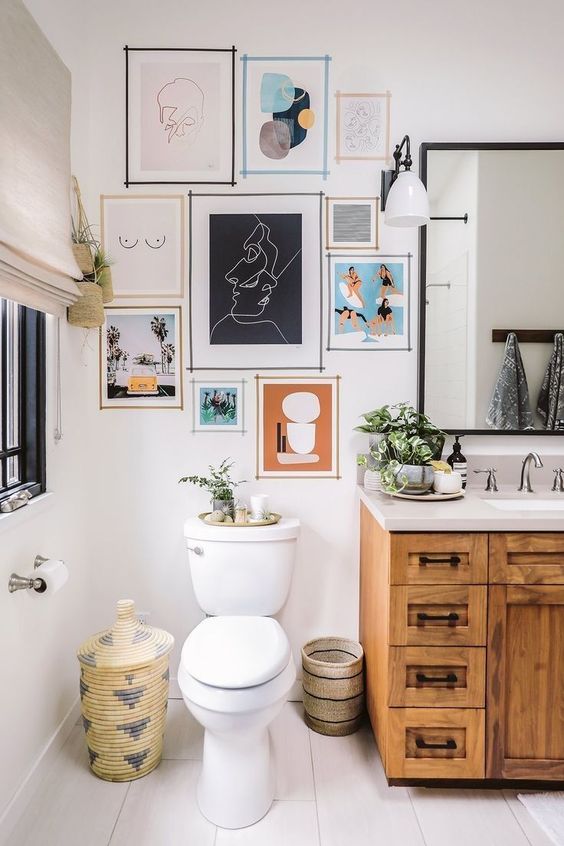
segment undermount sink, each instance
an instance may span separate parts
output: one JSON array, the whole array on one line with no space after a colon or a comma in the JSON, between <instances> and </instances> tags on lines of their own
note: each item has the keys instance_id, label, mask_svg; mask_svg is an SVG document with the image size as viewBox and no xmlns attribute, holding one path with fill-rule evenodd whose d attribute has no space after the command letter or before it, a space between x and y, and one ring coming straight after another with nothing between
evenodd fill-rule
<instances>
[{"instance_id":1,"label":"undermount sink","mask_svg":"<svg viewBox=\"0 0 564 846\"><path fill-rule=\"evenodd\" d=\"M564 499L542 499L530 498L526 493L523 497L514 499L484 499L482 500L494 508L503 511L564 511Z\"/></svg>"}]
</instances>

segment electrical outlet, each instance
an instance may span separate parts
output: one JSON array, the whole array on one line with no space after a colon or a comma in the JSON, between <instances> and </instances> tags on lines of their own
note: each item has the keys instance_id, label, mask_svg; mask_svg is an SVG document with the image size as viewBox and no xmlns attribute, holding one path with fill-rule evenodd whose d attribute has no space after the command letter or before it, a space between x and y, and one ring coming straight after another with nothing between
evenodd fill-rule
<instances>
[{"instance_id":1,"label":"electrical outlet","mask_svg":"<svg viewBox=\"0 0 564 846\"><path fill-rule=\"evenodd\" d=\"M150 616L150 612L148 611L139 611L138 613L137 611L137 616L140 622L144 624L147 624Z\"/></svg>"}]
</instances>

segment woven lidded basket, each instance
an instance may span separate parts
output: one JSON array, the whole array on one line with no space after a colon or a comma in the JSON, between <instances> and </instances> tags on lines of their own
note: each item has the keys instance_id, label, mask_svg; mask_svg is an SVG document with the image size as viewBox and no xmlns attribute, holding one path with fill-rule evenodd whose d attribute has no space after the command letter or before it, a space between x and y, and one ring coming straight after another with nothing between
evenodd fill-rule
<instances>
[{"instance_id":1,"label":"woven lidded basket","mask_svg":"<svg viewBox=\"0 0 564 846\"><path fill-rule=\"evenodd\" d=\"M343 736L352 733L358 729L364 712L364 680L363 665L364 653L361 645L354 641L336 637L328 637L311 640L302 647L303 691L306 724L318 733L334 736Z\"/></svg>"},{"instance_id":2,"label":"woven lidded basket","mask_svg":"<svg viewBox=\"0 0 564 846\"><path fill-rule=\"evenodd\" d=\"M117 604L117 620L111 628L95 635L82 644L77 653L81 668L80 689L82 718L87 740L91 769L100 778L111 781L129 781L148 774L160 762L167 707L169 680L169 654L174 643L173 637L165 631L147 626L137 618L133 600L120 600Z\"/></svg>"},{"instance_id":3,"label":"woven lidded basket","mask_svg":"<svg viewBox=\"0 0 564 846\"><path fill-rule=\"evenodd\" d=\"M68 322L72 325L85 328L95 328L103 325L105 318L103 303L103 292L101 287L94 282L84 281L77 281L76 284L81 294L80 298L68 308Z\"/></svg>"}]
</instances>

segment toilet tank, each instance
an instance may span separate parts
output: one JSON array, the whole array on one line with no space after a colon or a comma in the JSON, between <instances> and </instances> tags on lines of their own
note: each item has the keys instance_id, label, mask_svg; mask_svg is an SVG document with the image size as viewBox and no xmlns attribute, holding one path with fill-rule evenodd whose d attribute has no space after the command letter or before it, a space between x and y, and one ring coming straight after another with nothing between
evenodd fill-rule
<instances>
[{"instance_id":1,"label":"toilet tank","mask_svg":"<svg viewBox=\"0 0 564 846\"><path fill-rule=\"evenodd\" d=\"M258 527L208 526L197 517L186 521L184 530L194 591L199 606L207 615L243 615L272 616L282 609L289 594L300 527L299 520L292 518L282 518L278 524Z\"/></svg>"}]
</instances>

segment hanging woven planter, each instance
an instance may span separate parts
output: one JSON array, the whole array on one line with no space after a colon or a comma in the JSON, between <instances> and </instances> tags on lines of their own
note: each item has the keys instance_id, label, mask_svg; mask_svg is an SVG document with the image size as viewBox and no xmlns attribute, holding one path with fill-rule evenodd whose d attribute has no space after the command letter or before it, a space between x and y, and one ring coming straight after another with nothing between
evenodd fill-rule
<instances>
[{"instance_id":1,"label":"hanging woven planter","mask_svg":"<svg viewBox=\"0 0 564 846\"><path fill-rule=\"evenodd\" d=\"M96 328L103 325L105 318L103 304L103 294L101 286L93 282L81 281L77 281L77 285L81 293L81 297L72 305L68 309L68 321L71 325L86 328Z\"/></svg>"},{"instance_id":2,"label":"hanging woven planter","mask_svg":"<svg viewBox=\"0 0 564 846\"><path fill-rule=\"evenodd\" d=\"M102 298L104 304L112 302L114 297L111 268L107 266L98 273L98 284L102 290Z\"/></svg>"},{"instance_id":3,"label":"hanging woven planter","mask_svg":"<svg viewBox=\"0 0 564 846\"><path fill-rule=\"evenodd\" d=\"M81 667L80 691L83 726L85 730L91 769L100 778L111 781L130 781L144 776L157 766L161 759L167 707L169 680L169 655L175 640L167 632L147 626L136 617L133 600L120 600L117 604L117 622L109 629L95 635L83 644L77 654Z\"/></svg>"},{"instance_id":4,"label":"hanging woven planter","mask_svg":"<svg viewBox=\"0 0 564 846\"><path fill-rule=\"evenodd\" d=\"M90 246L86 243L74 243L72 246L74 257L79 268L84 275L87 275L93 272L94 268L92 253Z\"/></svg>"}]
</instances>

